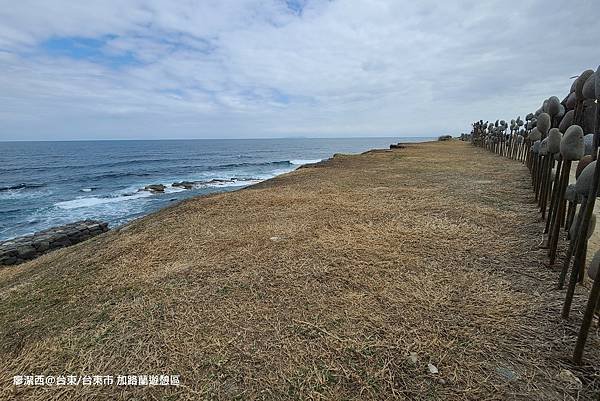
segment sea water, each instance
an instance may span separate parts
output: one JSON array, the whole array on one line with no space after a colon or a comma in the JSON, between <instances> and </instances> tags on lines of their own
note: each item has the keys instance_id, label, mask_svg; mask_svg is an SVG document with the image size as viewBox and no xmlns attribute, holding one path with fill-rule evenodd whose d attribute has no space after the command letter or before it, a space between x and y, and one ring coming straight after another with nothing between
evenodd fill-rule
<instances>
[{"instance_id":1,"label":"sea water","mask_svg":"<svg viewBox=\"0 0 600 401\"><path fill-rule=\"evenodd\" d=\"M0 241L51 227L89 218L105 221L114 227L185 198L216 192L234 190L293 170L302 165L331 157L335 153L356 153L375 148L388 148L390 143L423 141L431 138L379 138L311 139L296 139L194 140L26 142L0 142ZM166 186L164 193L155 193L143 190L145 185L162 184ZM176 187L171 184L188 180L194 183L191 189Z\"/></svg>"}]
</instances>

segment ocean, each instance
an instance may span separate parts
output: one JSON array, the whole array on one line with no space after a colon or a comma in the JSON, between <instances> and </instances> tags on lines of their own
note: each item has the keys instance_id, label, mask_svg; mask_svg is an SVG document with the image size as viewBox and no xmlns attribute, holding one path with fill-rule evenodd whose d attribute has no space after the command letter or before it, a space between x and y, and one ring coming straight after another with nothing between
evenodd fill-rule
<instances>
[{"instance_id":1,"label":"ocean","mask_svg":"<svg viewBox=\"0 0 600 401\"><path fill-rule=\"evenodd\" d=\"M335 153L356 153L375 148L388 148L389 144L397 142L420 142L433 138L407 138L285 139L211 140L164 140L30 142L0 142L0 241L83 219L95 219L107 222L112 228L183 199L204 194L233 190L253 184L293 170L302 165L331 157ZM150 184L162 184L166 186L164 193L154 193L142 189ZM190 190L171 185L183 181L194 182Z\"/></svg>"}]
</instances>

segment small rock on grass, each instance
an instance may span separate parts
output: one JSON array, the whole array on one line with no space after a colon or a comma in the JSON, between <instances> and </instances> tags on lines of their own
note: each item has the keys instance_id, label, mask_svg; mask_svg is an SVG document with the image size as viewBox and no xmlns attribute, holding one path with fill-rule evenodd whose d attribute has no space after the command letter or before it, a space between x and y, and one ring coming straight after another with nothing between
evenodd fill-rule
<instances>
[{"instance_id":1,"label":"small rock on grass","mask_svg":"<svg viewBox=\"0 0 600 401\"><path fill-rule=\"evenodd\" d=\"M515 372L507 368L503 367L496 367L496 372L503 378L508 381L513 381L517 379L519 375Z\"/></svg>"},{"instance_id":2,"label":"small rock on grass","mask_svg":"<svg viewBox=\"0 0 600 401\"><path fill-rule=\"evenodd\" d=\"M566 383L572 388L581 389L582 387L582 383L580 379L576 376L570 370L564 369L563 370L562 369L558 375L557 375L560 380Z\"/></svg>"}]
</instances>

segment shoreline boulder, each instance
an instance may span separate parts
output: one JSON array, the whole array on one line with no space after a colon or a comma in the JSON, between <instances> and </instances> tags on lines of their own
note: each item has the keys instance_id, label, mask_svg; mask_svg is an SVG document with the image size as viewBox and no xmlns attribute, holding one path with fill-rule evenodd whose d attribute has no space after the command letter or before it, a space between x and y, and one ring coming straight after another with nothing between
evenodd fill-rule
<instances>
[{"instance_id":1,"label":"shoreline boulder","mask_svg":"<svg viewBox=\"0 0 600 401\"><path fill-rule=\"evenodd\" d=\"M15 238L5 241L0 241L0 266L13 265L22 263L26 261L34 259L44 254L53 250L73 245L105 232L109 230L108 223L92 220L85 220L60 226L37 232L33 234Z\"/></svg>"},{"instance_id":2,"label":"shoreline boulder","mask_svg":"<svg viewBox=\"0 0 600 401\"><path fill-rule=\"evenodd\" d=\"M172 187L178 187L186 189L192 189L194 185L194 182L187 181L184 181L180 182L174 182L172 185Z\"/></svg>"},{"instance_id":3,"label":"shoreline boulder","mask_svg":"<svg viewBox=\"0 0 600 401\"><path fill-rule=\"evenodd\" d=\"M166 186L162 184L152 184L150 185L146 185L144 188L144 190L152 192L164 192L166 188Z\"/></svg>"}]
</instances>

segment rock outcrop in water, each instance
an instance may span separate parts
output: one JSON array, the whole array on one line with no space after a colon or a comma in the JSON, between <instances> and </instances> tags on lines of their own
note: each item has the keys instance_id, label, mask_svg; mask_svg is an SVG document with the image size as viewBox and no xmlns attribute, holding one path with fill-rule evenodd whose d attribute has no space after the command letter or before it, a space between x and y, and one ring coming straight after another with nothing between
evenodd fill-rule
<instances>
[{"instance_id":1,"label":"rock outcrop in water","mask_svg":"<svg viewBox=\"0 0 600 401\"><path fill-rule=\"evenodd\" d=\"M108 223L92 220L84 220L38 232L34 234L0 242L0 266L18 264L33 259L53 250L73 245L86 240L109 230Z\"/></svg>"},{"instance_id":2,"label":"rock outcrop in water","mask_svg":"<svg viewBox=\"0 0 600 401\"><path fill-rule=\"evenodd\" d=\"M174 182L172 185L172 187L178 187L186 189L192 189L196 183L188 181L183 181L181 182Z\"/></svg>"},{"instance_id":3,"label":"rock outcrop in water","mask_svg":"<svg viewBox=\"0 0 600 401\"><path fill-rule=\"evenodd\" d=\"M144 190L152 192L164 192L166 188L166 186L162 184L152 184L150 185L146 185L144 188Z\"/></svg>"}]
</instances>

